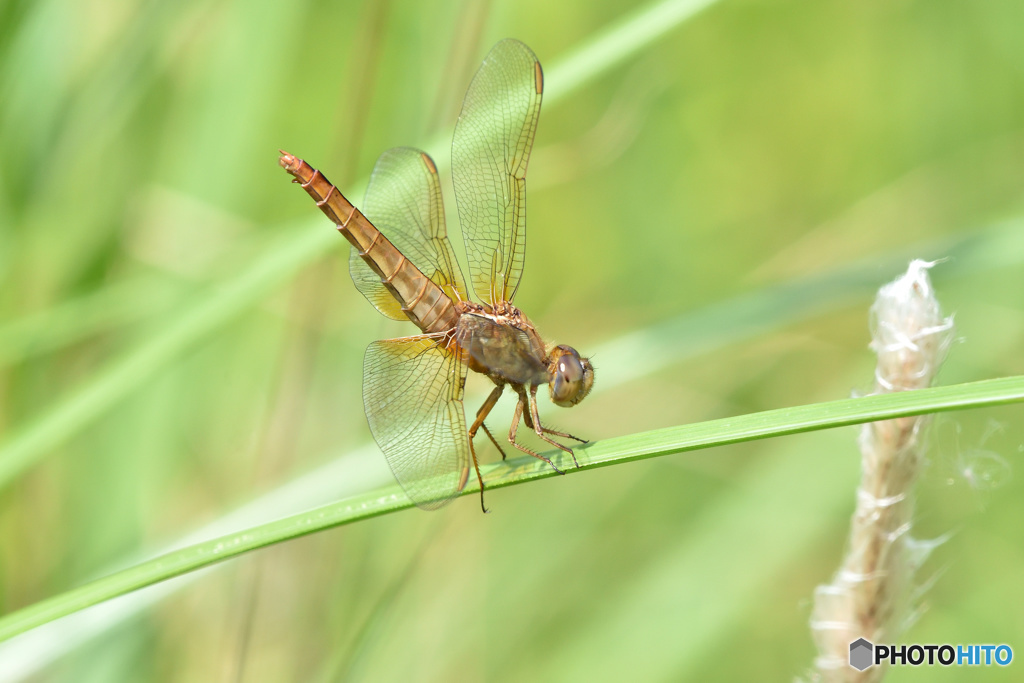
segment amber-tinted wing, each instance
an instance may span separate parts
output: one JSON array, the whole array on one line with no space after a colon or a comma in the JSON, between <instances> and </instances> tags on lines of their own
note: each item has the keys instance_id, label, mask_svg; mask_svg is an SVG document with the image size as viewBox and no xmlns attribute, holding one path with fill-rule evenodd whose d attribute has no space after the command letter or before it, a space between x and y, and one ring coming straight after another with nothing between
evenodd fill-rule
<instances>
[{"instance_id":1,"label":"amber-tinted wing","mask_svg":"<svg viewBox=\"0 0 1024 683\"><path fill-rule=\"evenodd\" d=\"M455 301L467 298L465 283L446 232L441 190L435 163L424 151L403 147L388 150L381 155L376 164L365 197L363 213L406 257ZM399 304L382 284L379 278L353 249L350 254L350 273L357 288L383 315L398 320L408 320Z\"/></svg>"},{"instance_id":2,"label":"amber-tinted wing","mask_svg":"<svg viewBox=\"0 0 1024 683\"><path fill-rule=\"evenodd\" d=\"M455 355L448 352L437 336L420 336L378 341L368 346L364 359L364 407L370 428L396 478L410 499L421 509L435 509L445 504L464 487L469 469L469 445L462 400L466 368Z\"/></svg>"},{"instance_id":3,"label":"amber-tinted wing","mask_svg":"<svg viewBox=\"0 0 1024 683\"><path fill-rule=\"evenodd\" d=\"M466 244L472 285L478 300L493 304L514 299L523 270L525 254L525 176L538 120L543 88L543 78L540 64L531 49L517 40L505 39L492 48L470 84L454 134L452 159L454 184L462 229Z\"/></svg>"}]
</instances>

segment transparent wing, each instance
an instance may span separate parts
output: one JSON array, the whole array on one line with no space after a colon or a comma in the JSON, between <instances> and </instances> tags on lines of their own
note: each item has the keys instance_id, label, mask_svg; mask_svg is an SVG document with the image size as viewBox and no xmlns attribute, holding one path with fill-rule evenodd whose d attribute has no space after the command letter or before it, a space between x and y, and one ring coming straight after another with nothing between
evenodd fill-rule
<instances>
[{"instance_id":1,"label":"transparent wing","mask_svg":"<svg viewBox=\"0 0 1024 683\"><path fill-rule=\"evenodd\" d=\"M543 88L542 70L536 56L520 41L505 39L492 48L470 84L454 134L452 155L454 184L462 229L466 244L472 285L478 300L493 304L514 299L523 270L525 254L525 176L538 120Z\"/></svg>"},{"instance_id":2,"label":"transparent wing","mask_svg":"<svg viewBox=\"0 0 1024 683\"><path fill-rule=\"evenodd\" d=\"M466 287L446 231L440 184L435 164L426 153L416 149L404 147L391 149L383 153L376 163L365 197L363 213L406 257L455 301L467 299ZM352 249L350 255L350 273L357 288L383 315L396 320L408 320L400 305L382 284L380 278Z\"/></svg>"},{"instance_id":3,"label":"transparent wing","mask_svg":"<svg viewBox=\"0 0 1024 683\"><path fill-rule=\"evenodd\" d=\"M464 487L469 471L469 445L462 400L466 369L457 356L444 349L444 341L435 336L420 335L405 338L377 341L368 346L364 359L363 399L365 411L370 428L396 478L410 499L421 509L435 509L445 504Z\"/></svg>"}]
</instances>

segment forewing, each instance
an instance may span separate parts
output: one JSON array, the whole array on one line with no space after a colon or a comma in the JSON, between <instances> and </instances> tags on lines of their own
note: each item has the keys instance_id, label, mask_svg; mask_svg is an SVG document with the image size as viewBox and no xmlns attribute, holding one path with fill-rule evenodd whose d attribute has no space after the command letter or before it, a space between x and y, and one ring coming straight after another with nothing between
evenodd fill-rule
<instances>
[{"instance_id":1,"label":"forewing","mask_svg":"<svg viewBox=\"0 0 1024 683\"><path fill-rule=\"evenodd\" d=\"M492 48L470 84L454 134L452 155L454 186L470 270L470 280L478 299L492 304L513 300L523 271L525 252L525 176L536 129L542 97L543 79L540 64L531 49L517 40L505 39Z\"/></svg>"},{"instance_id":2,"label":"forewing","mask_svg":"<svg viewBox=\"0 0 1024 683\"><path fill-rule=\"evenodd\" d=\"M462 489L468 476L469 446L462 400L466 369L455 354L448 352L437 336L422 335L374 342L367 349L364 359L363 399L365 411L370 428L396 478L410 499L421 509L435 509L445 504Z\"/></svg>"},{"instance_id":3,"label":"forewing","mask_svg":"<svg viewBox=\"0 0 1024 683\"><path fill-rule=\"evenodd\" d=\"M376 163L365 197L363 213L406 257L456 302L467 298L465 284L446 231L441 189L435 164L425 152L413 148L404 147L391 149L383 153ZM398 303L354 248L350 254L350 272L357 289L383 314L395 320L408 320Z\"/></svg>"}]
</instances>

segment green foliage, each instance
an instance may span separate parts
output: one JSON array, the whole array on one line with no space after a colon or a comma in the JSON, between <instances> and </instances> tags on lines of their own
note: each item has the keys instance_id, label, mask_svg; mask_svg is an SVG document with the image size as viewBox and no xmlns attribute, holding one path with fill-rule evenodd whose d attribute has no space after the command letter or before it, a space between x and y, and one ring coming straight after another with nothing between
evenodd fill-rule
<instances>
[{"instance_id":1,"label":"green foliage","mask_svg":"<svg viewBox=\"0 0 1024 683\"><path fill-rule=\"evenodd\" d=\"M220 531L274 528L287 537L297 510L386 488L389 474L364 425L359 388L362 351L371 340L410 332L377 317L347 280L344 244L274 162L282 146L318 165L355 201L377 154L392 145L423 144L443 167L461 95L486 48L507 35L528 42L545 64L548 86L528 182L529 235L526 271L518 300L547 338L596 353L597 391L578 408L550 413L557 425L594 440L589 459L636 454L651 430L692 423L675 437L793 404L814 411L872 382L866 314L874 289L900 272L909 258L951 258L932 272L940 300L955 315L960 338L941 376L948 398L986 378L1020 375L1024 301L1024 164L1021 9L1015 2L712 3L676 0L638 8L629 2L402 3L162 3L43 0L0 7L0 450L0 614L23 627L77 607L67 596L100 599L170 574L120 574L157 566L139 559L251 500L273 497L346 452L340 475L294 491L292 508ZM832 430L653 459L490 493L488 516L468 497L435 514L388 515L254 553L201 574L122 628L65 634L41 628L43 680L414 680L791 679L814 656L806 623L810 593L836 567L853 502L858 457L852 430ZM932 461L919 495L922 538L960 530L933 558L945 570L928 595L929 611L907 637L926 642L1021 641L1024 631L1008 606L1023 603L1020 523L1020 406L942 415L929 433ZM31 648L0 649L0 679L26 657ZM511 407L502 402L491 426L502 432ZM950 680L976 680L977 671L943 671ZM487 464L488 477L509 475L507 466Z\"/></svg>"}]
</instances>

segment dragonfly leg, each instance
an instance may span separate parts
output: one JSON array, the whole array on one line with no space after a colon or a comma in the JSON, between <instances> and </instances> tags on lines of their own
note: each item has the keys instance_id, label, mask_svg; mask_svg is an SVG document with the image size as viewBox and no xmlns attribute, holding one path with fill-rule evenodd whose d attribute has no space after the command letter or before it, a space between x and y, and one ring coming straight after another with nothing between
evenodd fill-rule
<instances>
[{"instance_id":1,"label":"dragonfly leg","mask_svg":"<svg viewBox=\"0 0 1024 683\"><path fill-rule=\"evenodd\" d=\"M575 455L572 449L546 436L545 432L558 434L564 436L569 436L545 429L542 425L539 418L536 396L539 385L534 385L530 387L529 399L528 402L533 424L534 430L538 437L544 441L562 450L570 455L573 459L575 467L579 468Z\"/></svg>"},{"instance_id":2,"label":"dragonfly leg","mask_svg":"<svg viewBox=\"0 0 1024 683\"><path fill-rule=\"evenodd\" d=\"M480 501L482 512L486 514L490 512L486 507L484 501L484 485L480 471L474 445L471 437L469 441L470 450L474 466L480 487Z\"/></svg>"},{"instance_id":3,"label":"dragonfly leg","mask_svg":"<svg viewBox=\"0 0 1024 683\"><path fill-rule=\"evenodd\" d=\"M481 427L502 456L502 460L506 460L506 455L503 449L492 434L485 424L481 423Z\"/></svg>"},{"instance_id":4,"label":"dragonfly leg","mask_svg":"<svg viewBox=\"0 0 1024 683\"><path fill-rule=\"evenodd\" d=\"M582 444L587 444L588 441L567 433L562 432L547 428L542 426L543 432L551 435L574 440Z\"/></svg>"},{"instance_id":5,"label":"dragonfly leg","mask_svg":"<svg viewBox=\"0 0 1024 683\"><path fill-rule=\"evenodd\" d=\"M474 439L478 429L482 426L493 442L494 438L484 425L484 421L500 397L505 386L500 384L496 386L479 410L473 424L468 430L468 437L473 463L478 479L480 486L481 507L484 513L488 512L484 503L484 486L478 463L477 457L475 452ZM504 460L504 455L499 446L499 450Z\"/></svg>"},{"instance_id":6,"label":"dragonfly leg","mask_svg":"<svg viewBox=\"0 0 1024 683\"><path fill-rule=\"evenodd\" d=\"M551 429L542 425L541 424L541 429L545 434L549 434L560 437L572 439L586 445L588 441L570 434ZM523 416L524 422L529 429L535 430L533 419L530 416L530 412L524 412ZM557 445L562 448L560 444Z\"/></svg>"},{"instance_id":7,"label":"dragonfly leg","mask_svg":"<svg viewBox=\"0 0 1024 683\"><path fill-rule=\"evenodd\" d=\"M482 427L497 447L497 444L489 431L483 423L499 399L504 389L504 384L499 384L494 388L478 411L476 418L468 430L469 440L473 440L478 430ZM504 453L502 453L504 460Z\"/></svg>"},{"instance_id":8,"label":"dragonfly leg","mask_svg":"<svg viewBox=\"0 0 1024 683\"><path fill-rule=\"evenodd\" d=\"M516 406L509 432L508 439L511 444L519 450L527 454L544 461L548 464L559 474L565 474L550 459L517 442L516 437L520 420L524 417L529 424L529 412L524 413L523 403L527 401L525 394L521 394L520 399Z\"/></svg>"},{"instance_id":9,"label":"dragonfly leg","mask_svg":"<svg viewBox=\"0 0 1024 683\"><path fill-rule=\"evenodd\" d=\"M559 437L572 439L582 444L588 443L588 441L580 438L568 433L557 431L541 425L541 428L544 433ZM529 429L535 430L534 422L530 415L530 411L526 411L523 415L524 422Z\"/></svg>"}]
</instances>

